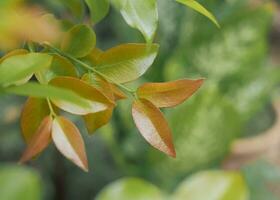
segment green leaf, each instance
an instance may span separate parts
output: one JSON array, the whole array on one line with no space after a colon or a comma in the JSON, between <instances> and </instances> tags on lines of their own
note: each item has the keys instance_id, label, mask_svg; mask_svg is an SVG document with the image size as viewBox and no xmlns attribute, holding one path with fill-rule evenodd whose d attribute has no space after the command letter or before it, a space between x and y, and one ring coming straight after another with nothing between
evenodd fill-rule
<instances>
[{"instance_id":1,"label":"green leaf","mask_svg":"<svg viewBox=\"0 0 280 200\"><path fill-rule=\"evenodd\" d=\"M109 11L110 5L108 0L85 0L89 8L90 12L91 19L94 24L98 23L100 21L107 15Z\"/></svg>"},{"instance_id":2,"label":"green leaf","mask_svg":"<svg viewBox=\"0 0 280 200\"><path fill-rule=\"evenodd\" d=\"M129 26L130 26L139 30L143 35L148 43L152 42L156 32L158 23L158 18L157 1L155 0L126 0L125 2L119 3L118 2L118 6L121 6L120 11L123 17Z\"/></svg>"},{"instance_id":3,"label":"green leaf","mask_svg":"<svg viewBox=\"0 0 280 200\"><path fill-rule=\"evenodd\" d=\"M28 96L40 98L48 98L60 100L64 100L64 101L78 105L85 108L90 108L90 107L89 103L79 96L79 95L72 91L65 89L49 85L45 85L34 83L27 83L27 84L5 88L4 91L7 93L19 95L24 96Z\"/></svg>"},{"instance_id":4,"label":"green leaf","mask_svg":"<svg viewBox=\"0 0 280 200\"><path fill-rule=\"evenodd\" d=\"M96 199L99 200L113 200L111 199L118 200L146 200L150 199L155 200L163 200L163 196L159 188L158 188L154 185L141 179L135 178L125 178L116 181L110 184L103 189L99 194Z\"/></svg>"},{"instance_id":5,"label":"green leaf","mask_svg":"<svg viewBox=\"0 0 280 200\"><path fill-rule=\"evenodd\" d=\"M2 165L0 169L0 189L1 199L6 200L37 200L42 198L41 185L41 180L39 176L36 172L25 167L22 167L14 165Z\"/></svg>"},{"instance_id":6,"label":"green leaf","mask_svg":"<svg viewBox=\"0 0 280 200\"><path fill-rule=\"evenodd\" d=\"M215 171L205 171L196 174L181 183L177 189L174 194L174 198L171 200L180 200L184 199L197 200L207 199L208 200L248 200L248 192L246 184L241 174L237 172Z\"/></svg>"},{"instance_id":7,"label":"green leaf","mask_svg":"<svg viewBox=\"0 0 280 200\"><path fill-rule=\"evenodd\" d=\"M31 76L32 74L41 70L49 67L52 61L52 56L48 55L49 54L37 53L28 53L30 54L19 55L13 56L6 59L0 64L0 85L8 85L13 84L20 80L24 79Z\"/></svg>"},{"instance_id":8,"label":"green leaf","mask_svg":"<svg viewBox=\"0 0 280 200\"><path fill-rule=\"evenodd\" d=\"M70 11L72 13L78 18L81 18L83 16L84 12L84 5L82 1L83 0L61 0L61 1Z\"/></svg>"},{"instance_id":9,"label":"green leaf","mask_svg":"<svg viewBox=\"0 0 280 200\"><path fill-rule=\"evenodd\" d=\"M216 26L220 28L220 26L215 17L212 13L211 13L199 3L197 1L193 0L176 0L176 1L189 7L193 9L210 19Z\"/></svg>"},{"instance_id":10,"label":"green leaf","mask_svg":"<svg viewBox=\"0 0 280 200\"><path fill-rule=\"evenodd\" d=\"M96 44L96 36L93 30L89 27L85 25L81 24L82 25L77 25L70 29L65 35L61 45L61 48L64 52L69 54L77 58L80 58L85 56L89 54L94 48Z\"/></svg>"},{"instance_id":11,"label":"green leaf","mask_svg":"<svg viewBox=\"0 0 280 200\"><path fill-rule=\"evenodd\" d=\"M156 44L149 45L143 44L125 44L113 48L101 54L98 59L96 69L108 77L112 81L119 83L123 83L132 81L138 78L145 73L147 69L151 66L155 59L158 51L158 45Z\"/></svg>"}]
</instances>

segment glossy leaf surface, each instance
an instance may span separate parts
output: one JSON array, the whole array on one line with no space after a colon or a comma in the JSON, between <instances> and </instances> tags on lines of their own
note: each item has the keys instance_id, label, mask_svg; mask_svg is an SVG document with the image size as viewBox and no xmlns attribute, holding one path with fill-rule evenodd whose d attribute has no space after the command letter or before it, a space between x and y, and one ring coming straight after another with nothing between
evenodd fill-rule
<instances>
[{"instance_id":1,"label":"glossy leaf surface","mask_svg":"<svg viewBox=\"0 0 280 200\"><path fill-rule=\"evenodd\" d=\"M80 58L85 56L88 55L95 46L96 42L96 36L95 34L91 28L85 25L77 25L72 28L65 34L61 45L61 49L65 52L75 57Z\"/></svg>"},{"instance_id":2,"label":"glossy leaf surface","mask_svg":"<svg viewBox=\"0 0 280 200\"><path fill-rule=\"evenodd\" d=\"M70 121L67 119L63 117L58 117L54 119L54 120L52 128L52 138L55 144L58 149L63 155L85 171L88 171L88 163L86 154L85 149L84 142L80 133L76 126Z\"/></svg>"},{"instance_id":3,"label":"glossy leaf surface","mask_svg":"<svg viewBox=\"0 0 280 200\"><path fill-rule=\"evenodd\" d=\"M199 89L202 84L204 80L204 79L193 80L183 79L184 80L179 80L170 82L158 83L146 83L140 87L138 88L137 93L140 98L143 98L148 100L153 103L156 107L172 107L177 105L181 103L187 99L191 96Z\"/></svg>"},{"instance_id":4,"label":"glossy leaf surface","mask_svg":"<svg viewBox=\"0 0 280 200\"><path fill-rule=\"evenodd\" d=\"M145 73L147 69L151 66L155 59L158 51L158 45L156 44L149 45L141 44L124 44L126 45L121 45L108 50L100 55L96 69L105 75L112 81L118 83L123 83L135 80Z\"/></svg>"},{"instance_id":5,"label":"glossy leaf surface","mask_svg":"<svg viewBox=\"0 0 280 200\"><path fill-rule=\"evenodd\" d=\"M91 21L95 24L102 20L108 13L110 7L109 0L85 0L88 6L90 11Z\"/></svg>"},{"instance_id":6,"label":"glossy leaf surface","mask_svg":"<svg viewBox=\"0 0 280 200\"><path fill-rule=\"evenodd\" d=\"M27 143L29 144L31 140L34 136L43 119L50 114L49 108L46 100L45 99L35 98L29 97L31 98L28 98L23 108L20 121L22 135L26 142Z\"/></svg>"},{"instance_id":7,"label":"glossy leaf surface","mask_svg":"<svg viewBox=\"0 0 280 200\"><path fill-rule=\"evenodd\" d=\"M45 149L48 145L50 143L52 126L52 119L50 116L46 116L42 121L36 132L31 139L27 147L20 160L21 164L23 162L25 162L31 159L35 156L37 155Z\"/></svg>"},{"instance_id":8,"label":"glossy leaf surface","mask_svg":"<svg viewBox=\"0 0 280 200\"><path fill-rule=\"evenodd\" d=\"M215 17L212 13L211 13L199 3L195 0L176 0L176 1L189 7L195 10L208 18L218 27L220 27L220 26Z\"/></svg>"},{"instance_id":9,"label":"glossy leaf surface","mask_svg":"<svg viewBox=\"0 0 280 200\"><path fill-rule=\"evenodd\" d=\"M7 85L12 84L18 81L28 77L32 75L34 73L39 71L40 70L48 68L50 65L53 57L47 54L39 53L28 53L30 54L12 56L4 60L0 65L0 84L4 84Z\"/></svg>"},{"instance_id":10,"label":"glossy leaf surface","mask_svg":"<svg viewBox=\"0 0 280 200\"><path fill-rule=\"evenodd\" d=\"M143 100L138 100L134 101L132 108L132 115L135 123L138 129L147 142L157 149L163 152L172 157L176 157L175 149L173 145L172 134L167 122L160 110L153 105L152 103L147 100L141 99Z\"/></svg>"},{"instance_id":11,"label":"glossy leaf surface","mask_svg":"<svg viewBox=\"0 0 280 200\"><path fill-rule=\"evenodd\" d=\"M107 109L110 106L115 104L111 101L102 93L97 89L84 81L80 80L76 78L68 77L58 77L52 80L51 80L50 84L54 86L72 91L79 95L82 100L86 102L91 106L87 108L86 108L76 105L78 104L73 104L68 101L66 101L59 99L52 99L52 101L55 105L64 110L71 113L79 115L85 115L91 113L99 112Z\"/></svg>"},{"instance_id":12,"label":"glossy leaf surface","mask_svg":"<svg viewBox=\"0 0 280 200\"><path fill-rule=\"evenodd\" d=\"M158 22L158 18L157 1L155 0L145 0L147 1L139 0L125 0L127 1L123 2L120 10L122 15L127 23L129 25L134 28L138 29L144 36L147 42L150 43L152 42L156 31Z\"/></svg>"}]
</instances>

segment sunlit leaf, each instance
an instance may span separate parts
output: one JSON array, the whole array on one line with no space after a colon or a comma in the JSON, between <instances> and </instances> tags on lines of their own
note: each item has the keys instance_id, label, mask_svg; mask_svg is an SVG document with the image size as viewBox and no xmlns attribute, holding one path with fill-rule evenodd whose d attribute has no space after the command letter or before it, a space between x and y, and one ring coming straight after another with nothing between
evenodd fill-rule
<instances>
[{"instance_id":1,"label":"sunlit leaf","mask_svg":"<svg viewBox=\"0 0 280 200\"><path fill-rule=\"evenodd\" d=\"M156 44L149 45L141 44L124 44L126 45L121 45L108 50L100 55L96 69L107 76L111 81L118 83L123 83L135 80L145 73L147 69L151 66L155 59L158 51L158 45Z\"/></svg>"},{"instance_id":2,"label":"sunlit leaf","mask_svg":"<svg viewBox=\"0 0 280 200\"><path fill-rule=\"evenodd\" d=\"M181 103L193 95L193 93L197 91L203 83L204 79L193 80L183 79L184 80L179 80L170 82L158 83L146 83L142 85L142 86L138 88L137 93L140 98L143 98L148 100L153 103L156 107L172 107L177 105Z\"/></svg>"},{"instance_id":3,"label":"sunlit leaf","mask_svg":"<svg viewBox=\"0 0 280 200\"><path fill-rule=\"evenodd\" d=\"M164 196L160 189L154 185L144 180L137 178L124 178L113 182L108 185L103 189L101 191L98 195L96 199L97 200L163 200Z\"/></svg>"},{"instance_id":4,"label":"sunlit leaf","mask_svg":"<svg viewBox=\"0 0 280 200\"><path fill-rule=\"evenodd\" d=\"M199 3L195 0L176 0L176 1L185 5L195 10L208 18L218 27L220 27L220 26L215 17L212 13L211 13Z\"/></svg>"},{"instance_id":5,"label":"sunlit leaf","mask_svg":"<svg viewBox=\"0 0 280 200\"><path fill-rule=\"evenodd\" d=\"M76 126L70 121L67 119L63 117L58 117L53 120L52 134L52 138L56 146L61 153L67 158L73 162L78 166L83 169L83 170L88 171L88 163L86 154L85 149L84 142L80 133Z\"/></svg>"},{"instance_id":6,"label":"sunlit leaf","mask_svg":"<svg viewBox=\"0 0 280 200\"><path fill-rule=\"evenodd\" d=\"M128 25L139 30L144 36L147 42L150 43L152 42L155 35L156 29L157 31L158 18L157 1L155 0L145 0L147 1L139 0L127 0L124 2L120 4L122 4L120 8L121 13Z\"/></svg>"},{"instance_id":7,"label":"sunlit leaf","mask_svg":"<svg viewBox=\"0 0 280 200\"><path fill-rule=\"evenodd\" d=\"M13 50L9 52L2 57L1 56L0 63L1 63L6 59L13 56L18 55L23 55L28 53L28 51L24 49L17 49Z\"/></svg>"},{"instance_id":8,"label":"sunlit leaf","mask_svg":"<svg viewBox=\"0 0 280 200\"><path fill-rule=\"evenodd\" d=\"M53 58L52 62L49 68L45 70L43 70L35 74L38 80L43 83L47 83L48 82L52 79L59 76L64 76L77 77L77 72L75 67L70 61L63 57L58 55L54 55Z\"/></svg>"},{"instance_id":9,"label":"sunlit leaf","mask_svg":"<svg viewBox=\"0 0 280 200\"><path fill-rule=\"evenodd\" d=\"M102 93L97 89L84 81L80 80L76 78L68 77L58 77L50 81L50 84L57 87L73 91L74 92L79 95L82 100L87 102L90 106L91 107L85 108L80 106L76 104L73 104L68 101L65 101L61 99L52 99L52 101L55 105L64 110L71 113L79 115L85 115L91 113L99 112L105 110L112 105L114 105L115 104L111 101Z\"/></svg>"},{"instance_id":10,"label":"sunlit leaf","mask_svg":"<svg viewBox=\"0 0 280 200\"><path fill-rule=\"evenodd\" d=\"M97 23L100 21L108 14L110 5L109 2L109 0L85 0L89 8L90 12L90 14L92 22L96 24Z\"/></svg>"},{"instance_id":11,"label":"sunlit leaf","mask_svg":"<svg viewBox=\"0 0 280 200\"><path fill-rule=\"evenodd\" d=\"M134 101L132 108L132 115L135 123L138 129L147 142L157 149L163 152L172 157L176 157L175 149L173 145L172 134L167 122L160 110L147 100L143 99Z\"/></svg>"},{"instance_id":12,"label":"sunlit leaf","mask_svg":"<svg viewBox=\"0 0 280 200\"><path fill-rule=\"evenodd\" d=\"M197 200L207 199L208 200L248 200L248 191L245 180L240 173L236 172L214 171L206 171L195 174L182 183L178 187L174 194L174 198L171 200L180 200L184 199Z\"/></svg>"},{"instance_id":13,"label":"sunlit leaf","mask_svg":"<svg viewBox=\"0 0 280 200\"><path fill-rule=\"evenodd\" d=\"M30 76L35 72L37 72L40 70L48 68L50 65L53 57L47 54L39 53L28 53L30 54L12 56L4 60L0 65L0 84L4 84L7 85L12 84L18 81L26 78Z\"/></svg>"},{"instance_id":14,"label":"sunlit leaf","mask_svg":"<svg viewBox=\"0 0 280 200\"><path fill-rule=\"evenodd\" d=\"M88 55L95 46L96 42L96 36L93 30L89 27L85 25L81 24L82 25L77 25L72 28L64 35L63 40L61 45L61 49L65 52L75 57L80 58L85 56Z\"/></svg>"},{"instance_id":15,"label":"sunlit leaf","mask_svg":"<svg viewBox=\"0 0 280 200\"><path fill-rule=\"evenodd\" d=\"M26 142L27 143L29 144L31 140L34 136L43 119L50 114L50 111L46 100L45 99L33 98L28 98L23 108L20 121L22 135Z\"/></svg>"},{"instance_id":16,"label":"sunlit leaf","mask_svg":"<svg viewBox=\"0 0 280 200\"><path fill-rule=\"evenodd\" d=\"M85 109L90 109L91 107L90 103L89 102L84 100L81 96L74 92L70 90L53 86L49 85L45 85L34 83L28 83L26 84L18 86L10 87L9 87L3 90L3 92L24 96L28 96L42 98L47 98L64 101L76 105Z\"/></svg>"},{"instance_id":17,"label":"sunlit leaf","mask_svg":"<svg viewBox=\"0 0 280 200\"><path fill-rule=\"evenodd\" d=\"M21 163L25 162L31 159L35 156L42 152L48 145L50 143L52 126L52 120L51 116L46 116L48 117L45 117L38 128L36 132L31 139L29 143L20 160ZM29 122L32 123L32 122L33 121Z\"/></svg>"}]
</instances>

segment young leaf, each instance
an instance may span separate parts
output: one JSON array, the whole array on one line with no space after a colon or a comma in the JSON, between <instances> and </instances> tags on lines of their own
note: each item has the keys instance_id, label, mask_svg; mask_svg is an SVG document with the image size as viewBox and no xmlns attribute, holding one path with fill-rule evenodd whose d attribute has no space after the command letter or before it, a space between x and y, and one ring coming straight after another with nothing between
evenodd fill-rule
<instances>
[{"instance_id":1,"label":"young leaf","mask_svg":"<svg viewBox=\"0 0 280 200\"><path fill-rule=\"evenodd\" d=\"M171 130L168 126L167 122L164 117L160 110L147 100L143 99L134 101L132 108L132 115L135 123L138 129L147 142L157 149L163 152L172 157L176 157L175 149L174 149Z\"/></svg>"},{"instance_id":2,"label":"young leaf","mask_svg":"<svg viewBox=\"0 0 280 200\"><path fill-rule=\"evenodd\" d=\"M54 55L53 58L52 62L49 68L45 70L43 70L35 74L37 79L42 83L47 83L52 79L59 76L64 76L77 77L77 72L75 67L70 61L63 57L58 55Z\"/></svg>"},{"instance_id":3,"label":"young leaf","mask_svg":"<svg viewBox=\"0 0 280 200\"><path fill-rule=\"evenodd\" d=\"M106 110L95 113L90 114L86 115L83 117L85 121L86 127L89 133L91 134L95 132L95 131L108 123L112 117L113 112L114 108L113 106L112 106L107 109Z\"/></svg>"},{"instance_id":4,"label":"young leaf","mask_svg":"<svg viewBox=\"0 0 280 200\"><path fill-rule=\"evenodd\" d=\"M121 10L120 8L121 13L128 25L139 30L144 36L147 42L150 43L152 42L155 35L158 23L158 18L157 1L155 0L128 0L124 3L122 3Z\"/></svg>"},{"instance_id":5,"label":"young leaf","mask_svg":"<svg viewBox=\"0 0 280 200\"><path fill-rule=\"evenodd\" d=\"M58 149L65 157L69 159L85 171L88 171L88 163L86 154L85 149L84 142L80 133L76 126L70 121L67 119L63 117L58 117L54 119L54 120L52 128L52 138L55 144Z\"/></svg>"},{"instance_id":6,"label":"young leaf","mask_svg":"<svg viewBox=\"0 0 280 200\"><path fill-rule=\"evenodd\" d=\"M158 51L158 45L156 44L149 45L141 44L124 44L126 45L121 45L108 50L100 55L96 69L107 76L112 81L118 83L123 83L135 80L145 73L147 69L151 66L155 59Z\"/></svg>"},{"instance_id":7,"label":"young leaf","mask_svg":"<svg viewBox=\"0 0 280 200\"><path fill-rule=\"evenodd\" d=\"M90 11L91 21L95 24L102 20L108 13L110 7L109 0L85 0L85 1L88 6Z\"/></svg>"},{"instance_id":8,"label":"young leaf","mask_svg":"<svg viewBox=\"0 0 280 200\"><path fill-rule=\"evenodd\" d=\"M193 80L183 79L184 80L179 80L170 82L160 83L146 83L139 87L137 91L137 95L141 98L147 99L148 100L154 104L155 106L160 108L165 107L172 107L177 105L181 103L187 99L191 96L199 89L202 84L204 80L204 79Z\"/></svg>"},{"instance_id":9,"label":"young leaf","mask_svg":"<svg viewBox=\"0 0 280 200\"><path fill-rule=\"evenodd\" d=\"M73 104L68 101L65 101L61 99L52 99L52 101L55 105L64 110L71 113L79 115L85 115L91 113L99 112L105 110L109 107L115 104L110 100L102 93L97 89L84 81L80 80L76 78L68 77L58 77L50 81L50 84L57 87L65 89L70 90L78 94L82 100L87 102L90 106L91 107L86 108L78 106L77 104Z\"/></svg>"},{"instance_id":10,"label":"young leaf","mask_svg":"<svg viewBox=\"0 0 280 200\"><path fill-rule=\"evenodd\" d=\"M77 25L72 28L66 33L64 37L61 45L61 49L65 52L77 58L85 57L85 56L89 54L96 44L96 36L92 29L90 27L80 24L82 25Z\"/></svg>"},{"instance_id":11,"label":"young leaf","mask_svg":"<svg viewBox=\"0 0 280 200\"><path fill-rule=\"evenodd\" d=\"M82 98L76 93L70 90L57 87L49 85L45 85L34 83L28 83L23 85L10 87L4 89L3 92L24 96L28 96L40 98L46 98L55 99L71 103L72 104L76 105L85 109L90 109L91 106L90 103Z\"/></svg>"},{"instance_id":12,"label":"young leaf","mask_svg":"<svg viewBox=\"0 0 280 200\"><path fill-rule=\"evenodd\" d=\"M48 145L50 143L52 126L52 119L50 116L46 116L48 117L45 117L38 128L36 132L31 139L29 143L27 148L23 154L20 160L20 164L21 163L25 162L31 159L35 156L37 155L45 149Z\"/></svg>"},{"instance_id":13,"label":"young leaf","mask_svg":"<svg viewBox=\"0 0 280 200\"><path fill-rule=\"evenodd\" d=\"M189 7L195 10L205 16L213 22L216 26L220 28L220 26L215 17L215 16L211 13L205 8L195 0L176 0L176 1Z\"/></svg>"},{"instance_id":14,"label":"young leaf","mask_svg":"<svg viewBox=\"0 0 280 200\"><path fill-rule=\"evenodd\" d=\"M22 134L27 144L29 144L34 135L35 134L43 119L50 114L50 111L46 100L45 99L33 98L28 98L23 108L21 115L20 122Z\"/></svg>"},{"instance_id":15,"label":"young leaf","mask_svg":"<svg viewBox=\"0 0 280 200\"><path fill-rule=\"evenodd\" d=\"M53 57L47 54L39 53L28 53L30 54L12 56L4 60L0 65L0 85L3 84L8 85L13 84L18 81L26 78L30 76L34 73L47 68L50 66Z\"/></svg>"}]
</instances>

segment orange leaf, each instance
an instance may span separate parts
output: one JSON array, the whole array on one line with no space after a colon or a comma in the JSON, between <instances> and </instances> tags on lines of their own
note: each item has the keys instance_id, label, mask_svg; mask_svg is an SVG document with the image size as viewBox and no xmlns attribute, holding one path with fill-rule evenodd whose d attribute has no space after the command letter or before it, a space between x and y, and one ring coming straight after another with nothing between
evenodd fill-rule
<instances>
[{"instance_id":1,"label":"orange leaf","mask_svg":"<svg viewBox=\"0 0 280 200\"><path fill-rule=\"evenodd\" d=\"M63 117L59 116L59 117L55 118L53 123L52 130L52 138L55 144L58 149L63 155L85 171L88 171L88 163L86 154L85 149L84 142L80 133L76 126L70 121L67 119Z\"/></svg>"},{"instance_id":2,"label":"orange leaf","mask_svg":"<svg viewBox=\"0 0 280 200\"><path fill-rule=\"evenodd\" d=\"M118 101L116 100L126 99L127 97L118 87L113 84L111 84L111 86L115 100Z\"/></svg>"},{"instance_id":3,"label":"orange leaf","mask_svg":"<svg viewBox=\"0 0 280 200\"><path fill-rule=\"evenodd\" d=\"M110 120L112 116L114 107L111 107L103 111L86 115L85 114L84 118L88 132L91 133L93 133L98 129L107 124Z\"/></svg>"},{"instance_id":4,"label":"orange leaf","mask_svg":"<svg viewBox=\"0 0 280 200\"><path fill-rule=\"evenodd\" d=\"M142 99L134 101L132 108L132 115L135 123L138 129L147 142L151 144L154 147L172 157L176 157L176 153L173 145L172 134L167 122L164 117L160 110L147 100Z\"/></svg>"},{"instance_id":5,"label":"orange leaf","mask_svg":"<svg viewBox=\"0 0 280 200\"><path fill-rule=\"evenodd\" d=\"M25 162L31 159L35 156L39 154L41 152L47 147L50 141L51 137L52 122L52 118L49 116L48 116L44 118L39 127L34 135L31 139L29 143L27 148L23 154L20 160L20 164L21 163Z\"/></svg>"},{"instance_id":6,"label":"orange leaf","mask_svg":"<svg viewBox=\"0 0 280 200\"><path fill-rule=\"evenodd\" d=\"M48 106L47 102L45 99L33 98L28 98L28 99L25 104L22 111L20 123L21 125L22 134L25 140L28 144L31 142L31 138L33 138L36 131L40 125L42 120L47 116L48 116L50 112Z\"/></svg>"},{"instance_id":7,"label":"orange leaf","mask_svg":"<svg viewBox=\"0 0 280 200\"><path fill-rule=\"evenodd\" d=\"M177 105L181 103L187 99L191 96L199 89L202 84L204 80L205 79L192 80L182 79L184 80L179 80L170 82L162 83L147 83L138 88L137 93L137 95L141 98L147 99L151 102L157 107L161 108L162 107L172 107Z\"/></svg>"},{"instance_id":8,"label":"orange leaf","mask_svg":"<svg viewBox=\"0 0 280 200\"><path fill-rule=\"evenodd\" d=\"M79 95L82 99L88 102L90 106L86 108L61 100L56 99L52 99L52 101L55 105L64 110L71 113L79 115L84 115L88 114L102 111L115 104L97 89L84 81L71 77L58 77L51 80L50 84L58 87L70 90L74 92Z\"/></svg>"}]
</instances>

